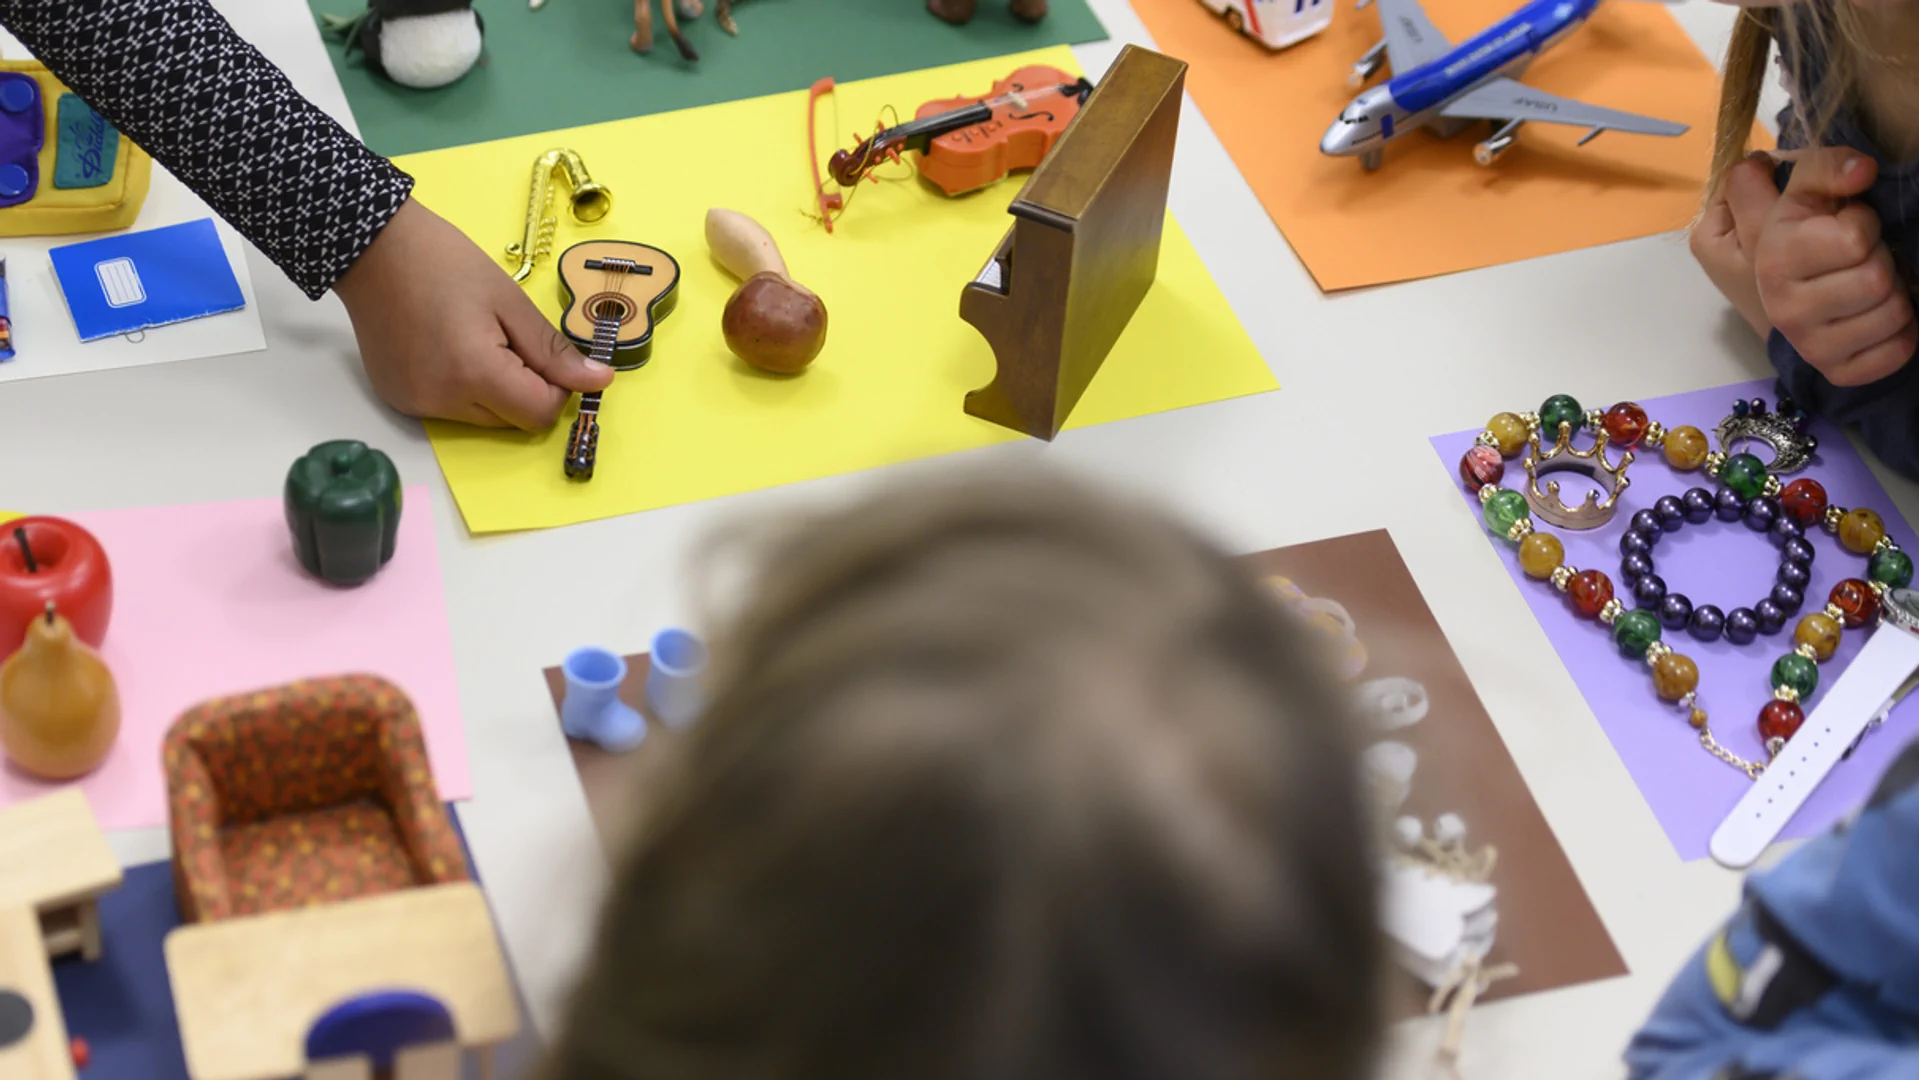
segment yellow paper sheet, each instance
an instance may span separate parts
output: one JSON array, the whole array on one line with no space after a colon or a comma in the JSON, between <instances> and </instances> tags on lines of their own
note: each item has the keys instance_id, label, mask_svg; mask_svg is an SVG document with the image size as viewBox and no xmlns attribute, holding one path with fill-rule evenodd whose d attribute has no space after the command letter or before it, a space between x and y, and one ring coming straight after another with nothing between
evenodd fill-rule
<instances>
[{"instance_id":1,"label":"yellow paper sheet","mask_svg":"<svg viewBox=\"0 0 1919 1080\"><path fill-rule=\"evenodd\" d=\"M963 412L962 397L994 376L992 349L957 313L961 288L979 272L1012 222L1005 209L1022 184L1018 176L972 196L950 200L916 179L863 185L831 235L805 215L813 200L805 140L807 94L798 92L409 156L397 162L417 178L416 195L495 255L521 235L530 164L542 151L562 146L578 150L595 179L614 190L614 210L602 223L582 227L563 214L554 252L582 239L615 238L652 244L673 253L682 266L679 307L660 326L649 365L620 375L605 396L597 474L589 483L567 481L560 462L572 411L551 432L530 435L430 422L427 431L470 531L480 533L565 525L1023 438ZM1067 424L1069 429L1275 389L1277 383L1181 231L1168 217L1157 281ZM715 205L746 212L772 231L795 278L821 294L830 316L827 347L807 372L794 378L761 374L732 356L720 335L720 312L737 283L713 262L703 242L704 212ZM1058 48L843 85L819 107L822 155L871 129L884 105L909 118L924 101L987 92L993 82L1026 63L1079 71L1069 49ZM525 284L551 318L561 313L557 276L549 257Z\"/></svg>"}]
</instances>

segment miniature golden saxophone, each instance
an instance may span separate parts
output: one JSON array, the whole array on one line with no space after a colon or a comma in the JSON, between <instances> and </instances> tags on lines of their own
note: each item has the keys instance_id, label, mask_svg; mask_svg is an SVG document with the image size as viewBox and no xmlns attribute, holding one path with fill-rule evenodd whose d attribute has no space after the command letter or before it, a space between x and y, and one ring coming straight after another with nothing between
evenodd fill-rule
<instances>
[{"instance_id":1,"label":"miniature golden saxophone","mask_svg":"<svg viewBox=\"0 0 1919 1080\"><path fill-rule=\"evenodd\" d=\"M507 246L507 259L518 261L511 277L517 282L526 280L538 260L550 253L558 223L557 216L550 213L554 183L562 177L570 190L570 211L576 222L589 223L603 219L612 208L612 191L591 179L579 154L571 149L555 148L541 155L533 166L529 199L522 241Z\"/></svg>"}]
</instances>

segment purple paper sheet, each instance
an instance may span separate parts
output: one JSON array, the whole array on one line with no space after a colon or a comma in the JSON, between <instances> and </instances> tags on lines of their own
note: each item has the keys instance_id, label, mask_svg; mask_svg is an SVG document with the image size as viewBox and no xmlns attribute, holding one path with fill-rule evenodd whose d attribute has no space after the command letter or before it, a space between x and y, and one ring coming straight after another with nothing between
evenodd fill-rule
<instances>
[{"instance_id":1,"label":"purple paper sheet","mask_svg":"<svg viewBox=\"0 0 1919 1080\"><path fill-rule=\"evenodd\" d=\"M1577 616L1564 594L1521 573L1515 547L1492 537L1481 527L1481 536L1504 563L1677 852L1684 861L1707 856L1709 838L1751 781L1707 754L1677 708L1656 698L1647 666L1621 657L1604 626ZM1764 535L1717 519L1662 538L1654 553L1659 573L1670 589L1727 611L1754 604L1772 588L1779 552ZM1718 741L1747 760L1765 760L1755 718L1770 696L1769 670L1777 657L1791 648L1796 614L1780 633L1739 648L1724 640L1702 644L1684 631L1665 631L1664 640L1699 663L1700 697ZM1624 602L1631 606L1630 587L1623 584L1618 543L1633 512L1692 487L1718 488L1702 471L1678 473L1657 450L1645 450L1626 474L1632 480L1616 516L1603 528L1585 532L1546 526L1563 541L1569 566L1606 572ZM1782 833L1782 839L1806 837L1823 831L1861 805L1892 758L1911 736L1904 722L1916 714L1910 701L1831 774ZM1872 508L1882 515L1895 542L1919 555L1919 541L1844 435L1830 422L1814 420L1820 450L1809 467L1784 479L1811 476L1822 484L1835 505ZM1774 404L1772 379L1640 401L1650 417L1669 428L1689 423L1711 434L1738 398L1762 397ZM1865 576L1866 559L1849 553L1823 527L1808 533L1817 552L1802 614L1819 609L1838 580ZM1475 429L1430 439L1475 524L1482 522L1478 498L1463 489L1456 465L1479 431ZM1809 714L1863 644L1865 633L1848 629L1835 656L1820 666L1820 690L1807 705ZM1523 454L1508 461L1502 487L1524 489ZM1579 500L1583 479L1559 473L1569 503ZM1538 403L1515 403L1513 412L1537 408ZM1581 400L1588 410L1614 404Z\"/></svg>"}]
</instances>

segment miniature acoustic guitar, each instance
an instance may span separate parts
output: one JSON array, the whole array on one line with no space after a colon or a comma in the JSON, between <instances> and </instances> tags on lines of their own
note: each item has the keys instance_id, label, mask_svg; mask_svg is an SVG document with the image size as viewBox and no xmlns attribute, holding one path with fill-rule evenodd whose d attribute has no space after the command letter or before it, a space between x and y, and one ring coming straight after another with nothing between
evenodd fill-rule
<instances>
[{"instance_id":1,"label":"miniature acoustic guitar","mask_svg":"<svg viewBox=\"0 0 1919 1080\"><path fill-rule=\"evenodd\" d=\"M563 334L591 358L621 371L639 369L651 356L655 326L676 306L680 269L673 257L661 249L633 242L600 240L574 244L560 256L558 267L565 312L560 323ZM563 465L568 478L591 480L596 461L602 391L582 395L579 412L569 433Z\"/></svg>"}]
</instances>

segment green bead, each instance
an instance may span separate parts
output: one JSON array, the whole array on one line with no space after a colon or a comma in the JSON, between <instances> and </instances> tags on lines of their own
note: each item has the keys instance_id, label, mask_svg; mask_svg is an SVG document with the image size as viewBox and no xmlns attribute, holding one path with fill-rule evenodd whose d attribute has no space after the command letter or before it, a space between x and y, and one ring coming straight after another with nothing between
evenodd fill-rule
<instances>
[{"instance_id":1,"label":"green bead","mask_svg":"<svg viewBox=\"0 0 1919 1080\"><path fill-rule=\"evenodd\" d=\"M1509 489L1497 490L1483 505L1484 522L1488 530L1500 539L1511 540L1510 529L1518 520L1530 517L1530 508L1523 494Z\"/></svg>"},{"instance_id":2,"label":"green bead","mask_svg":"<svg viewBox=\"0 0 1919 1080\"><path fill-rule=\"evenodd\" d=\"M1642 659L1651 645L1660 640L1662 635L1661 624L1655 614L1646 610L1632 610L1621 613L1614 622L1612 629L1614 640L1623 656L1633 659Z\"/></svg>"},{"instance_id":3,"label":"green bead","mask_svg":"<svg viewBox=\"0 0 1919 1080\"><path fill-rule=\"evenodd\" d=\"M1578 401L1569 395L1560 394L1549 397L1539 408L1541 438L1549 444L1556 440L1561 423L1570 425L1570 432L1577 433L1585 425L1585 413Z\"/></svg>"},{"instance_id":4,"label":"green bead","mask_svg":"<svg viewBox=\"0 0 1919 1080\"><path fill-rule=\"evenodd\" d=\"M1729 456L1721 466L1718 479L1728 487L1746 499L1756 498L1763 494L1768 472L1756 456L1742 453Z\"/></svg>"},{"instance_id":5,"label":"green bead","mask_svg":"<svg viewBox=\"0 0 1919 1080\"><path fill-rule=\"evenodd\" d=\"M1883 583L1892 588L1903 588L1908 586L1913 578L1914 568L1912 558L1898 548L1890 548L1874 553L1869 562L1868 572L1871 579Z\"/></svg>"},{"instance_id":6,"label":"green bead","mask_svg":"<svg viewBox=\"0 0 1919 1080\"><path fill-rule=\"evenodd\" d=\"M1780 657L1771 668L1771 684L1776 689L1786 685L1797 693L1801 701L1808 699L1816 690L1819 679L1818 667L1814 661L1797 653L1789 653Z\"/></svg>"}]
</instances>

